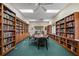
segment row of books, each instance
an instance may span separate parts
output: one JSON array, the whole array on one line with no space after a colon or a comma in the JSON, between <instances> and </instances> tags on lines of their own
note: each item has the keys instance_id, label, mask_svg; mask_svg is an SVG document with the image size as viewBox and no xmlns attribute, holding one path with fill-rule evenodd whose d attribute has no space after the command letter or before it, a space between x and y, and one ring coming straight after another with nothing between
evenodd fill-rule
<instances>
[{"instance_id":1,"label":"row of books","mask_svg":"<svg viewBox=\"0 0 79 59\"><path fill-rule=\"evenodd\" d=\"M72 48L71 51L76 53L77 52L77 48L75 47L70 47Z\"/></svg>"},{"instance_id":2,"label":"row of books","mask_svg":"<svg viewBox=\"0 0 79 59\"><path fill-rule=\"evenodd\" d=\"M18 25L15 26L18 28L24 29L23 28L25 27Z\"/></svg>"},{"instance_id":3,"label":"row of books","mask_svg":"<svg viewBox=\"0 0 79 59\"><path fill-rule=\"evenodd\" d=\"M67 22L67 27L74 27L74 22L69 22L68 24Z\"/></svg>"},{"instance_id":4,"label":"row of books","mask_svg":"<svg viewBox=\"0 0 79 59\"><path fill-rule=\"evenodd\" d=\"M73 41L69 40L67 40L67 44L73 45Z\"/></svg>"},{"instance_id":5,"label":"row of books","mask_svg":"<svg viewBox=\"0 0 79 59\"><path fill-rule=\"evenodd\" d=\"M60 32L60 29L56 29L56 32Z\"/></svg>"},{"instance_id":6,"label":"row of books","mask_svg":"<svg viewBox=\"0 0 79 59\"><path fill-rule=\"evenodd\" d=\"M63 33L56 33L57 36L60 36L65 37L65 34Z\"/></svg>"},{"instance_id":7,"label":"row of books","mask_svg":"<svg viewBox=\"0 0 79 59\"><path fill-rule=\"evenodd\" d=\"M65 29L60 29L60 32L64 33L65 31Z\"/></svg>"},{"instance_id":8,"label":"row of books","mask_svg":"<svg viewBox=\"0 0 79 59\"><path fill-rule=\"evenodd\" d=\"M16 21L16 25L18 26L19 25L20 27L20 21Z\"/></svg>"},{"instance_id":9,"label":"row of books","mask_svg":"<svg viewBox=\"0 0 79 59\"><path fill-rule=\"evenodd\" d=\"M70 28L66 29L67 33L70 34L74 34L75 33L75 29L73 28Z\"/></svg>"},{"instance_id":10,"label":"row of books","mask_svg":"<svg viewBox=\"0 0 79 59\"><path fill-rule=\"evenodd\" d=\"M15 16L15 14L8 10L3 11L10 15Z\"/></svg>"},{"instance_id":11,"label":"row of books","mask_svg":"<svg viewBox=\"0 0 79 59\"><path fill-rule=\"evenodd\" d=\"M67 38L69 38L74 39L74 35L72 34L67 34Z\"/></svg>"},{"instance_id":12,"label":"row of books","mask_svg":"<svg viewBox=\"0 0 79 59\"><path fill-rule=\"evenodd\" d=\"M14 25L14 22L12 21L8 21L8 24L13 25Z\"/></svg>"},{"instance_id":13,"label":"row of books","mask_svg":"<svg viewBox=\"0 0 79 59\"><path fill-rule=\"evenodd\" d=\"M22 33L27 31L23 30L16 30L17 33L23 32Z\"/></svg>"},{"instance_id":14,"label":"row of books","mask_svg":"<svg viewBox=\"0 0 79 59\"><path fill-rule=\"evenodd\" d=\"M63 33L61 33L60 36L65 37L65 34Z\"/></svg>"},{"instance_id":15,"label":"row of books","mask_svg":"<svg viewBox=\"0 0 79 59\"><path fill-rule=\"evenodd\" d=\"M3 16L5 18L10 20L14 20L14 17L7 15L9 14L4 13Z\"/></svg>"},{"instance_id":16,"label":"row of books","mask_svg":"<svg viewBox=\"0 0 79 59\"><path fill-rule=\"evenodd\" d=\"M26 30L24 29L18 29L17 27L16 31L20 31L21 32Z\"/></svg>"},{"instance_id":17,"label":"row of books","mask_svg":"<svg viewBox=\"0 0 79 59\"><path fill-rule=\"evenodd\" d=\"M60 26L56 26L56 28L60 28Z\"/></svg>"},{"instance_id":18,"label":"row of books","mask_svg":"<svg viewBox=\"0 0 79 59\"><path fill-rule=\"evenodd\" d=\"M20 28L16 27L16 30L22 30L20 31L26 30L28 29Z\"/></svg>"},{"instance_id":19,"label":"row of books","mask_svg":"<svg viewBox=\"0 0 79 59\"><path fill-rule=\"evenodd\" d=\"M78 43L75 41L67 40L67 43L70 44L75 47L76 46L78 46Z\"/></svg>"},{"instance_id":20,"label":"row of books","mask_svg":"<svg viewBox=\"0 0 79 59\"><path fill-rule=\"evenodd\" d=\"M8 37L10 38L4 38L4 45L6 45L12 42L13 41L13 37Z\"/></svg>"},{"instance_id":21,"label":"row of books","mask_svg":"<svg viewBox=\"0 0 79 59\"><path fill-rule=\"evenodd\" d=\"M67 41L64 37L63 40L65 43Z\"/></svg>"},{"instance_id":22,"label":"row of books","mask_svg":"<svg viewBox=\"0 0 79 59\"><path fill-rule=\"evenodd\" d=\"M74 22L69 22L68 24L67 22L67 27L74 27ZM63 25L57 26L55 27L58 28L64 28L64 23Z\"/></svg>"},{"instance_id":23,"label":"row of books","mask_svg":"<svg viewBox=\"0 0 79 59\"><path fill-rule=\"evenodd\" d=\"M9 49L13 47L13 43L12 43L4 47L3 48L3 53L4 53L9 50Z\"/></svg>"},{"instance_id":24,"label":"row of books","mask_svg":"<svg viewBox=\"0 0 79 59\"><path fill-rule=\"evenodd\" d=\"M20 33L20 30L16 30L16 33Z\"/></svg>"},{"instance_id":25,"label":"row of books","mask_svg":"<svg viewBox=\"0 0 79 59\"><path fill-rule=\"evenodd\" d=\"M3 30L7 30L8 28L8 26L7 25L3 25Z\"/></svg>"},{"instance_id":26,"label":"row of books","mask_svg":"<svg viewBox=\"0 0 79 59\"><path fill-rule=\"evenodd\" d=\"M16 24L16 26L20 26L20 24Z\"/></svg>"},{"instance_id":27,"label":"row of books","mask_svg":"<svg viewBox=\"0 0 79 59\"><path fill-rule=\"evenodd\" d=\"M57 36L60 36L60 33L56 33Z\"/></svg>"},{"instance_id":28,"label":"row of books","mask_svg":"<svg viewBox=\"0 0 79 59\"><path fill-rule=\"evenodd\" d=\"M61 27L59 28L64 28L64 24L59 26Z\"/></svg>"},{"instance_id":29,"label":"row of books","mask_svg":"<svg viewBox=\"0 0 79 59\"><path fill-rule=\"evenodd\" d=\"M18 26L16 26L16 29L20 29L20 27Z\"/></svg>"},{"instance_id":30,"label":"row of books","mask_svg":"<svg viewBox=\"0 0 79 59\"><path fill-rule=\"evenodd\" d=\"M64 33L65 31L65 29L63 28L61 29L56 29L56 32L60 32Z\"/></svg>"},{"instance_id":31,"label":"row of books","mask_svg":"<svg viewBox=\"0 0 79 59\"><path fill-rule=\"evenodd\" d=\"M14 30L14 27L12 26L8 26L9 31L10 30Z\"/></svg>"},{"instance_id":32,"label":"row of books","mask_svg":"<svg viewBox=\"0 0 79 59\"><path fill-rule=\"evenodd\" d=\"M14 22L6 19L4 17L3 22L5 24L9 24L14 25Z\"/></svg>"},{"instance_id":33,"label":"row of books","mask_svg":"<svg viewBox=\"0 0 79 59\"><path fill-rule=\"evenodd\" d=\"M8 23L8 20L4 18L3 21L3 23L6 23L4 24Z\"/></svg>"},{"instance_id":34,"label":"row of books","mask_svg":"<svg viewBox=\"0 0 79 59\"><path fill-rule=\"evenodd\" d=\"M13 36L13 32L4 32L4 38L11 37Z\"/></svg>"},{"instance_id":35,"label":"row of books","mask_svg":"<svg viewBox=\"0 0 79 59\"><path fill-rule=\"evenodd\" d=\"M66 21L66 22L74 20L74 15L73 15L66 17L67 18L60 20L62 21L58 21L56 24L58 25L59 24L65 23L65 19Z\"/></svg>"},{"instance_id":36,"label":"row of books","mask_svg":"<svg viewBox=\"0 0 79 59\"><path fill-rule=\"evenodd\" d=\"M14 30L14 26L3 25L3 30Z\"/></svg>"},{"instance_id":37,"label":"row of books","mask_svg":"<svg viewBox=\"0 0 79 59\"><path fill-rule=\"evenodd\" d=\"M66 22L74 20L74 15L72 15L67 17L66 18Z\"/></svg>"}]
</instances>

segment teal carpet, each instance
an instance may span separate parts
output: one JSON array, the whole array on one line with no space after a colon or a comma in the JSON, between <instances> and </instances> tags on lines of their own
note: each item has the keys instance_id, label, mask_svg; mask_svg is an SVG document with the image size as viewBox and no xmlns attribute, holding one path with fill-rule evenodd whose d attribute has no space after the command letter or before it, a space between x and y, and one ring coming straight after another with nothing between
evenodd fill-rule
<instances>
[{"instance_id":1,"label":"teal carpet","mask_svg":"<svg viewBox=\"0 0 79 59\"><path fill-rule=\"evenodd\" d=\"M45 47L44 49L44 47L39 49L39 50L34 46L29 45L29 40L27 39L23 41L18 44L17 44L16 48L6 55L7 56L73 56L75 55L71 53L61 46L57 44L54 40L50 39L48 40L49 46L48 45L48 49L47 51Z\"/></svg>"}]
</instances>

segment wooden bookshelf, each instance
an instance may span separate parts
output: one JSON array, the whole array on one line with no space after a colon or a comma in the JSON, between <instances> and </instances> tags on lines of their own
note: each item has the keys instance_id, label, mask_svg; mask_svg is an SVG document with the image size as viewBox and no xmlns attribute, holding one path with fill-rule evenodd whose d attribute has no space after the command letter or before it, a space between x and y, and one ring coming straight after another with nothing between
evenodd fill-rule
<instances>
[{"instance_id":1,"label":"wooden bookshelf","mask_svg":"<svg viewBox=\"0 0 79 59\"><path fill-rule=\"evenodd\" d=\"M51 24L50 26L49 24L46 28L46 30L48 35L51 34L52 30Z\"/></svg>"},{"instance_id":2,"label":"wooden bookshelf","mask_svg":"<svg viewBox=\"0 0 79 59\"><path fill-rule=\"evenodd\" d=\"M60 20L56 22L56 35L49 34L51 35L49 36L55 40L60 44L73 53L77 55L79 55L79 12L76 12L72 14L67 16Z\"/></svg>"},{"instance_id":3,"label":"wooden bookshelf","mask_svg":"<svg viewBox=\"0 0 79 59\"><path fill-rule=\"evenodd\" d=\"M19 18L17 16L16 18L16 43L18 43L24 39L28 37L28 27L29 25L25 22Z\"/></svg>"},{"instance_id":4,"label":"wooden bookshelf","mask_svg":"<svg viewBox=\"0 0 79 59\"><path fill-rule=\"evenodd\" d=\"M0 55L4 55L10 51L15 47L15 31L16 33L15 26L15 22L16 14L3 4L0 3Z\"/></svg>"},{"instance_id":5,"label":"wooden bookshelf","mask_svg":"<svg viewBox=\"0 0 79 59\"><path fill-rule=\"evenodd\" d=\"M15 48L16 44L17 43L21 41L27 37L28 35L28 27L29 25L25 22L19 18L15 16L17 15L16 14L6 6L4 4L0 3L0 55L4 55L11 51L11 50Z\"/></svg>"}]
</instances>

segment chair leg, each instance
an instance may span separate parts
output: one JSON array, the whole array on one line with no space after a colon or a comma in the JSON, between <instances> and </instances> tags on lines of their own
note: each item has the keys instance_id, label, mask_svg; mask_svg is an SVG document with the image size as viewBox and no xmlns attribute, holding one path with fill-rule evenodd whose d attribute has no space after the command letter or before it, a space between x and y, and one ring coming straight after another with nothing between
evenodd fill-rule
<instances>
[{"instance_id":1,"label":"chair leg","mask_svg":"<svg viewBox=\"0 0 79 59\"><path fill-rule=\"evenodd\" d=\"M38 51L40 47L38 43L37 46Z\"/></svg>"},{"instance_id":2,"label":"chair leg","mask_svg":"<svg viewBox=\"0 0 79 59\"><path fill-rule=\"evenodd\" d=\"M48 51L48 43L46 39L46 48Z\"/></svg>"},{"instance_id":3,"label":"chair leg","mask_svg":"<svg viewBox=\"0 0 79 59\"><path fill-rule=\"evenodd\" d=\"M46 49L48 50L48 45L46 45Z\"/></svg>"}]
</instances>

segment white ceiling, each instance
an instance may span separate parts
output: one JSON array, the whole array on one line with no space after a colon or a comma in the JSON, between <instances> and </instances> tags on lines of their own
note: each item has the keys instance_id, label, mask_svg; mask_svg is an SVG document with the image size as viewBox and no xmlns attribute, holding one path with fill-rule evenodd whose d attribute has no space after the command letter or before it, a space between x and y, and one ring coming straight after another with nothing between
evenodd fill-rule
<instances>
[{"instance_id":1,"label":"white ceiling","mask_svg":"<svg viewBox=\"0 0 79 59\"><path fill-rule=\"evenodd\" d=\"M38 6L38 4L36 3L8 3L11 5L19 11L19 9L32 9L35 10L33 13L23 13L21 12L22 15L27 19L31 19L31 20L35 19L39 20L41 18L45 20L45 19L48 20L46 19L50 19L54 17L56 17L54 16L58 13L47 13L43 10L44 9L40 7L36 10L34 9L36 9ZM42 3L41 6L43 6L46 10L50 9L53 10L54 9L58 10L59 9L60 10L64 8L67 4L65 3Z\"/></svg>"}]
</instances>

